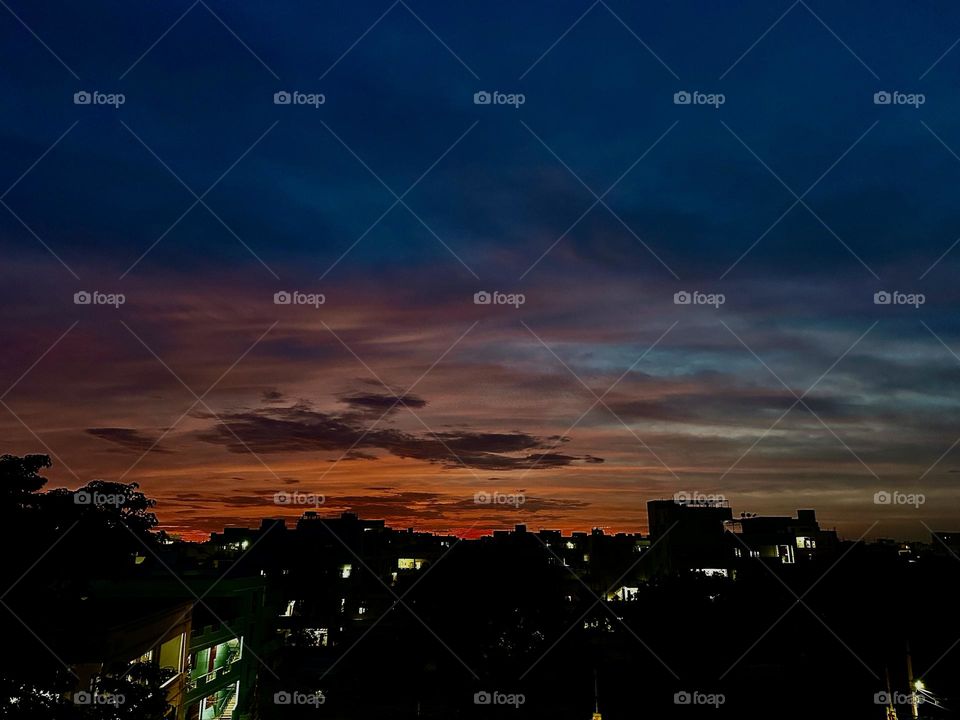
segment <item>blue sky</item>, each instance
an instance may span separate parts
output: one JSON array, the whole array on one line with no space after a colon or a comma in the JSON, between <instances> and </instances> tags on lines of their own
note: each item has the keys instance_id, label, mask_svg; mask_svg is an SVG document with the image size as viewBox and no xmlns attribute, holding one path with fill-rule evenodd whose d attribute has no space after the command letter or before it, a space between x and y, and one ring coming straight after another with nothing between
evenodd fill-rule
<instances>
[{"instance_id":1,"label":"blue sky","mask_svg":"<svg viewBox=\"0 0 960 720\"><path fill-rule=\"evenodd\" d=\"M159 515L169 526L189 533L277 512L268 497L286 483L326 494L332 508L370 509L398 522L466 531L510 524L643 526L645 500L684 491L723 492L740 510L783 513L808 504L846 532L923 537L928 525L956 529L955 454L960 343L956 315L960 219L953 196L960 178L958 92L960 9L946 2L668 4L594 3L227 3L208 1L152 5L11 2L0 15L0 89L2 303L9 334L0 366L8 391L4 421L11 452L55 452L57 480L67 485L97 477L135 479L160 500ZM461 502L482 489L522 490L533 499L522 513L498 513ZM415 382L420 405L377 413L351 397L395 397ZM276 306L271 296L281 289L325 294L323 308ZM924 494L923 507L877 507L872 495L883 489ZM80 290L125 294L122 308L77 306L72 297ZM524 306L476 306L471 299L479 290L524 294ZM274 104L278 90L324 94L320 107ZM474 104L479 90L523 94L522 106ZM122 106L74 104L76 92L123 93ZM674 304L682 291L724 295L721 307ZM722 105L675 104L676 92L722 94ZM924 304L876 305L879 290L921 296ZM184 386L199 394L226 372L201 405ZM892 104L876 104L877 92L900 93Z\"/></svg>"}]
</instances>

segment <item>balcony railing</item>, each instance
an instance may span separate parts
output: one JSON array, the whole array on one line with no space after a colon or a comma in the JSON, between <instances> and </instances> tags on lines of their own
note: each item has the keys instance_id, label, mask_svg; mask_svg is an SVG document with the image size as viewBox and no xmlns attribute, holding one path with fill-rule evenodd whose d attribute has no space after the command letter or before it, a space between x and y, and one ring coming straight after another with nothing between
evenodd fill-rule
<instances>
[{"instance_id":1,"label":"balcony railing","mask_svg":"<svg viewBox=\"0 0 960 720\"><path fill-rule=\"evenodd\" d=\"M239 650L230 653L223 664L204 674L196 677L191 676L186 683L186 688L187 692L191 692L195 690L206 686L218 680L231 675L241 657Z\"/></svg>"}]
</instances>

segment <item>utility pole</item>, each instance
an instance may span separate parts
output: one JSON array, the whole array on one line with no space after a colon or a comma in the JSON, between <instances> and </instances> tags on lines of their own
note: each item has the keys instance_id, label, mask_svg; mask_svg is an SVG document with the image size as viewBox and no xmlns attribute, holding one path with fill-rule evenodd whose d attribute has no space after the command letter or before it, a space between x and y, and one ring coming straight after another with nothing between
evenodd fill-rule
<instances>
[{"instance_id":1,"label":"utility pole","mask_svg":"<svg viewBox=\"0 0 960 720\"><path fill-rule=\"evenodd\" d=\"M912 658L908 641L907 646L907 657L906 655L908 680L910 691L912 720L918 720L919 716L918 711L919 702L916 684L914 679L912 662Z\"/></svg>"},{"instance_id":2,"label":"utility pole","mask_svg":"<svg viewBox=\"0 0 960 720\"><path fill-rule=\"evenodd\" d=\"M885 674L887 693L888 705L886 714L887 716L887 720L898 720L897 714L894 703L894 699L892 689L890 678L889 668L888 665L885 669Z\"/></svg>"},{"instance_id":3,"label":"utility pole","mask_svg":"<svg viewBox=\"0 0 960 720\"><path fill-rule=\"evenodd\" d=\"M602 717L599 711L598 690L597 681L597 674L595 669L594 672L594 684L595 706L595 712L593 713L592 720L602 720Z\"/></svg>"}]
</instances>

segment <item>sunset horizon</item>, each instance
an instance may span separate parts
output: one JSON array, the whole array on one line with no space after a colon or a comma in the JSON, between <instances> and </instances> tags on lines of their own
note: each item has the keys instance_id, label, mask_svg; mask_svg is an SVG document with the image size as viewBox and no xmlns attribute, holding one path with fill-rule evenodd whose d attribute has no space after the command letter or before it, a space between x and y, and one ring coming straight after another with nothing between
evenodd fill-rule
<instances>
[{"instance_id":1,"label":"sunset horizon","mask_svg":"<svg viewBox=\"0 0 960 720\"><path fill-rule=\"evenodd\" d=\"M173 0L157 3L0 0L0 548L0 633L15 651L0 666L0 718L7 720L255 720L476 719L623 720L636 717L949 719L960 695L960 619L954 607L960 566L960 3L848 0L441 2L434 0Z\"/></svg>"}]
</instances>

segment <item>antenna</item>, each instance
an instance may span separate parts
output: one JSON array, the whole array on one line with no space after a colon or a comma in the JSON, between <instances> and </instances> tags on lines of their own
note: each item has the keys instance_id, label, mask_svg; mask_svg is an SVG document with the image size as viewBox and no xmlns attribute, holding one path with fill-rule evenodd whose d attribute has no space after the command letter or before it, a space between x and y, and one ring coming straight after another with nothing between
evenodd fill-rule
<instances>
[{"instance_id":1,"label":"antenna","mask_svg":"<svg viewBox=\"0 0 960 720\"><path fill-rule=\"evenodd\" d=\"M595 668L594 670L594 684L595 706L595 713L599 713L598 692L597 673Z\"/></svg>"},{"instance_id":2,"label":"antenna","mask_svg":"<svg viewBox=\"0 0 960 720\"><path fill-rule=\"evenodd\" d=\"M894 704L894 698L890 678L889 666L885 666L885 674L887 693L888 706L886 712L887 720L898 720L896 710Z\"/></svg>"},{"instance_id":3,"label":"antenna","mask_svg":"<svg viewBox=\"0 0 960 720\"><path fill-rule=\"evenodd\" d=\"M909 640L906 641L906 659L911 705L911 713L913 720L918 720L919 716L918 705L918 692L917 681L915 681L913 671L912 656L910 648Z\"/></svg>"},{"instance_id":4,"label":"antenna","mask_svg":"<svg viewBox=\"0 0 960 720\"><path fill-rule=\"evenodd\" d=\"M595 667L594 670L594 685L595 707L595 712L593 713L592 720L601 720L601 715L599 711L599 705L597 683L597 672Z\"/></svg>"}]
</instances>

